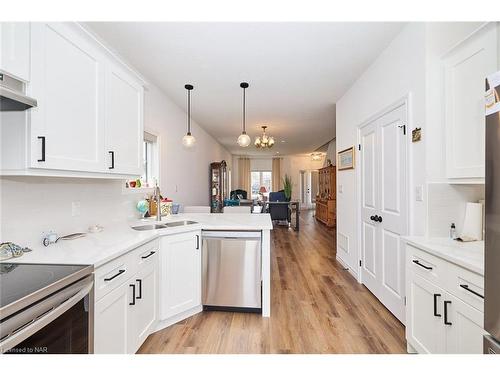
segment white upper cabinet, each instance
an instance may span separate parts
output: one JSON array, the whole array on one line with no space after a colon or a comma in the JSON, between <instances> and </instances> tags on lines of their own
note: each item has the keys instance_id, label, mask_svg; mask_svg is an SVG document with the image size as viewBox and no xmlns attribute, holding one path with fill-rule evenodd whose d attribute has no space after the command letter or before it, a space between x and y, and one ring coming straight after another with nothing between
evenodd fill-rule
<instances>
[{"instance_id":1,"label":"white upper cabinet","mask_svg":"<svg viewBox=\"0 0 500 375\"><path fill-rule=\"evenodd\" d=\"M2 22L0 25L0 69L4 72L24 81L29 81L30 77L30 24L26 22Z\"/></svg>"},{"instance_id":2,"label":"white upper cabinet","mask_svg":"<svg viewBox=\"0 0 500 375\"><path fill-rule=\"evenodd\" d=\"M125 174L139 175L142 173L143 121L143 87L121 69L113 65L109 65L106 70L105 91L105 142L107 154L107 161L110 172Z\"/></svg>"},{"instance_id":3,"label":"white upper cabinet","mask_svg":"<svg viewBox=\"0 0 500 375\"><path fill-rule=\"evenodd\" d=\"M31 109L31 167L94 172L102 172L104 163L103 146L104 117L103 104L104 64L98 51L71 28L59 23L50 24L44 23L32 23L32 80L30 86L30 95L38 99L38 107Z\"/></svg>"},{"instance_id":4,"label":"white upper cabinet","mask_svg":"<svg viewBox=\"0 0 500 375\"><path fill-rule=\"evenodd\" d=\"M497 40L495 24L493 23L484 27L452 50L443 58L445 73L445 112L446 134L446 171L448 179L483 179L485 175L484 152L485 121L484 106L485 76L497 70Z\"/></svg>"}]
</instances>

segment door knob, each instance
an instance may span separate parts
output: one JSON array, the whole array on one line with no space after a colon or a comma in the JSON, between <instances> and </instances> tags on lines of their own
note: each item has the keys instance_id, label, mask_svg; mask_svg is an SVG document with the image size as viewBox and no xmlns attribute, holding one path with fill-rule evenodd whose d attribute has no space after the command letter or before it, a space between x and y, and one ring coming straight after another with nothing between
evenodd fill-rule
<instances>
[{"instance_id":1,"label":"door knob","mask_svg":"<svg viewBox=\"0 0 500 375\"><path fill-rule=\"evenodd\" d=\"M375 216L371 215L373 216L370 216L370 219L373 221L375 221Z\"/></svg>"},{"instance_id":2,"label":"door knob","mask_svg":"<svg viewBox=\"0 0 500 375\"><path fill-rule=\"evenodd\" d=\"M377 219L379 223L382 223L382 217L380 216L379 215Z\"/></svg>"}]
</instances>

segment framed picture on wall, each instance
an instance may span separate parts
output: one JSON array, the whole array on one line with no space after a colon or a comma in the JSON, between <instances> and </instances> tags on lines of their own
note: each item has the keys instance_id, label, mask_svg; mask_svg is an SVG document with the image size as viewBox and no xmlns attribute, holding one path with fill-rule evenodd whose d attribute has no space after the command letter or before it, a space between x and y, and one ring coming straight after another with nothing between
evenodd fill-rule
<instances>
[{"instance_id":1,"label":"framed picture on wall","mask_svg":"<svg viewBox=\"0 0 500 375\"><path fill-rule=\"evenodd\" d=\"M337 170L341 170L354 169L355 163L355 157L354 146L351 147L343 150L337 153Z\"/></svg>"}]
</instances>

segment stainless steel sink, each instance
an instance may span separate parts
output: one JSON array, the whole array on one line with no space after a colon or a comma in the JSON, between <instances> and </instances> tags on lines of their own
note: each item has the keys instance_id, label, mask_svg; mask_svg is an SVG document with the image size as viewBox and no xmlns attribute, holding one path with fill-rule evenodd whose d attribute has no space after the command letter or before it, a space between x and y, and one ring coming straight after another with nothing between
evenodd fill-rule
<instances>
[{"instance_id":1,"label":"stainless steel sink","mask_svg":"<svg viewBox=\"0 0 500 375\"><path fill-rule=\"evenodd\" d=\"M132 229L139 231L155 230L159 229L163 229L171 227L175 227L188 225L197 224L197 222L188 220L182 220L184 221L171 222L159 224L149 224L133 226L132 225Z\"/></svg>"},{"instance_id":2,"label":"stainless steel sink","mask_svg":"<svg viewBox=\"0 0 500 375\"><path fill-rule=\"evenodd\" d=\"M139 231L145 231L149 230L162 229L167 228L167 226L163 224L146 224L148 225L144 225L132 226L132 229Z\"/></svg>"}]
</instances>

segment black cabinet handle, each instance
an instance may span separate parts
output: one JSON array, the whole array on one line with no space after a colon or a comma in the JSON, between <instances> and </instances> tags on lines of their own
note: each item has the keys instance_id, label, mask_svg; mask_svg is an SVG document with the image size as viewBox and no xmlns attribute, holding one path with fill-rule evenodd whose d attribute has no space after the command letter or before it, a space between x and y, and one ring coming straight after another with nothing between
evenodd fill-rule
<instances>
[{"instance_id":1,"label":"black cabinet handle","mask_svg":"<svg viewBox=\"0 0 500 375\"><path fill-rule=\"evenodd\" d=\"M139 285L139 293L137 297L137 299L142 299L142 279L136 279L136 283L137 281Z\"/></svg>"},{"instance_id":2,"label":"black cabinet handle","mask_svg":"<svg viewBox=\"0 0 500 375\"><path fill-rule=\"evenodd\" d=\"M434 294L434 310L433 312L435 317L441 317L441 313L440 315L437 311L437 298L441 296L441 294Z\"/></svg>"},{"instance_id":3,"label":"black cabinet handle","mask_svg":"<svg viewBox=\"0 0 500 375\"><path fill-rule=\"evenodd\" d=\"M104 281L110 281L119 276L125 272L125 270L119 270L118 273L113 276L109 278L105 278Z\"/></svg>"},{"instance_id":4,"label":"black cabinet handle","mask_svg":"<svg viewBox=\"0 0 500 375\"><path fill-rule=\"evenodd\" d=\"M46 140L45 136L38 136L37 138L41 140L42 141L41 146L42 146L42 150L41 155L42 153L41 159L36 160L39 162L44 162L47 160L45 159L46 153L46 144L45 140Z\"/></svg>"},{"instance_id":5,"label":"black cabinet handle","mask_svg":"<svg viewBox=\"0 0 500 375\"><path fill-rule=\"evenodd\" d=\"M419 260L413 260L412 262L418 265L423 268L428 270L432 270L433 268L429 266L426 266L418 261Z\"/></svg>"},{"instance_id":6,"label":"black cabinet handle","mask_svg":"<svg viewBox=\"0 0 500 375\"><path fill-rule=\"evenodd\" d=\"M148 255L145 256L141 256L142 259L146 259L150 257L155 254L155 251L151 251Z\"/></svg>"},{"instance_id":7,"label":"black cabinet handle","mask_svg":"<svg viewBox=\"0 0 500 375\"><path fill-rule=\"evenodd\" d=\"M129 305L135 305L136 295L136 285L134 284L129 284L130 287L132 287L132 302L129 302Z\"/></svg>"},{"instance_id":8,"label":"black cabinet handle","mask_svg":"<svg viewBox=\"0 0 500 375\"><path fill-rule=\"evenodd\" d=\"M114 169L114 161L115 163L114 155L114 151L108 151L111 156L111 167L110 165L109 169Z\"/></svg>"},{"instance_id":9,"label":"black cabinet handle","mask_svg":"<svg viewBox=\"0 0 500 375\"><path fill-rule=\"evenodd\" d=\"M199 235L196 235L196 249L199 249L199 244L200 246L199 239Z\"/></svg>"},{"instance_id":10,"label":"black cabinet handle","mask_svg":"<svg viewBox=\"0 0 500 375\"><path fill-rule=\"evenodd\" d=\"M484 296L477 292L469 288L470 287L466 284L460 284L460 287L477 296L483 299L484 299Z\"/></svg>"},{"instance_id":11,"label":"black cabinet handle","mask_svg":"<svg viewBox=\"0 0 500 375\"><path fill-rule=\"evenodd\" d=\"M452 303L450 302L452 301L444 301L444 324L447 325L452 325L452 323L448 321L448 310L447 306Z\"/></svg>"}]
</instances>

